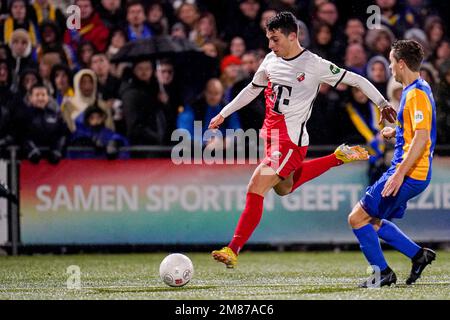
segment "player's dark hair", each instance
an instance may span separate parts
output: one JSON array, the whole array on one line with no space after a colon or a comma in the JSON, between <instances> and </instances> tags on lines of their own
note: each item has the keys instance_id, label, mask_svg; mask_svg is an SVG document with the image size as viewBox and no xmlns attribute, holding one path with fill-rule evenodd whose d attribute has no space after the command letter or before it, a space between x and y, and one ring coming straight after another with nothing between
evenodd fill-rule
<instances>
[{"instance_id":1,"label":"player's dark hair","mask_svg":"<svg viewBox=\"0 0 450 320\"><path fill-rule=\"evenodd\" d=\"M421 64L424 58L424 52L423 48L417 41L413 40L398 40L393 43L392 48L394 58L398 61L403 60L410 70L415 72L419 72Z\"/></svg>"},{"instance_id":2,"label":"player's dark hair","mask_svg":"<svg viewBox=\"0 0 450 320\"><path fill-rule=\"evenodd\" d=\"M298 25L296 17L292 13L287 11L281 12L276 14L276 15L269 19L266 25L266 29L270 31L278 30L286 36L287 36L292 32L298 34Z\"/></svg>"}]
</instances>

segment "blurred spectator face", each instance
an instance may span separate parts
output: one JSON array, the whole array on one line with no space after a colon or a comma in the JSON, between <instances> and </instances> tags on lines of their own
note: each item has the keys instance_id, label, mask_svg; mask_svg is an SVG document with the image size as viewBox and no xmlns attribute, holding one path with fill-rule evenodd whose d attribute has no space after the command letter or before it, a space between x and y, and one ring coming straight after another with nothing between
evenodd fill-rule
<instances>
[{"instance_id":1,"label":"blurred spectator face","mask_svg":"<svg viewBox=\"0 0 450 320\"><path fill-rule=\"evenodd\" d=\"M7 83L8 81L8 68L6 64L5 63L1 63L3 64L0 64L0 83Z\"/></svg>"},{"instance_id":2,"label":"blurred spectator face","mask_svg":"<svg viewBox=\"0 0 450 320\"><path fill-rule=\"evenodd\" d=\"M23 86L28 93L34 85L38 82L36 75L29 73L25 75L22 81Z\"/></svg>"},{"instance_id":3,"label":"blurred spectator face","mask_svg":"<svg viewBox=\"0 0 450 320\"><path fill-rule=\"evenodd\" d=\"M444 32L442 24L438 22L437 22L432 25L429 35L430 39L430 41L434 43L439 42L442 38L444 34Z\"/></svg>"},{"instance_id":4,"label":"blurred spectator face","mask_svg":"<svg viewBox=\"0 0 450 320\"><path fill-rule=\"evenodd\" d=\"M376 4L382 9L386 10L387 9L391 9L395 6L396 2L396 0L376 0Z\"/></svg>"},{"instance_id":5,"label":"blurred spectator face","mask_svg":"<svg viewBox=\"0 0 450 320\"><path fill-rule=\"evenodd\" d=\"M185 23L186 24L191 27L193 27L195 23L199 18L199 13L197 7L193 4L187 3L183 3L180 7L177 15L181 22Z\"/></svg>"},{"instance_id":6,"label":"blurred spectator face","mask_svg":"<svg viewBox=\"0 0 450 320\"><path fill-rule=\"evenodd\" d=\"M448 41L444 41L440 43L436 50L436 54L438 58L443 60L450 59L450 42Z\"/></svg>"},{"instance_id":7,"label":"blurred spectator face","mask_svg":"<svg viewBox=\"0 0 450 320\"><path fill-rule=\"evenodd\" d=\"M11 9L11 14L14 19L19 22L21 22L25 21L26 17L26 5L24 1L15 1L12 6Z\"/></svg>"},{"instance_id":8,"label":"blurred spectator face","mask_svg":"<svg viewBox=\"0 0 450 320\"><path fill-rule=\"evenodd\" d=\"M79 87L80 85L80 91L83 96L87 97L91 97L94 93L94 82L93 78L89 75L86 74L81 77Z\"/></svg>"},{"instance_id":9,"label":"blurred spectator face","mask_svg":"<svg viewBox=\"0 0 450 320\"><path fill-rule=\"evenodd\" d=\"M431 75L427 69L422 69L424 68L420 69L420 77L422 78L430 84L434 83L433 79Z\"/></svg>"},{"instance_id":10,"label":"blurred spectator face","mask_svg":"<svg viewBox=\"0 0 450 320\"><path fill-rule=\"evenodd\" d=\"M127 42L126 38L123 32L121 31L117 31L112 35L111 40L111 45L116 48L122 48Z\"/></svg>"},{"instance_id":11,"label":"blurred spectator face","mask_svg":"<svg viewBox=\"0 0 450 320\"><path fill-rule=\"evenodd\" d=\"M89 44L83 44L80 50L80 57L82 62L86 65L90 65L91 60L93 55L94 55L94 50L93 45Z\"/></svg>"},{"instance_id":12,"label":"blurred spectator face","mask_svg":"<svg viewBox=\"0 0 450 320\"><path fill-rule=\"evenodd\" d=\"M153 67L150 61L144 61L136 64L133 71L137 79L144 82L149 82L153 74Z\"/></svg>"},{"instance_id":13,"label":"blurred spectator face","mask_svg":"<svg viewBox=\"0 0 450 320\"><path fill-rule=\"evenodd\" d=\"M2 47L0 47L0 59L5 60L9 59L8 58L8 52L6 48Z\"/></svg>"},{"instance_id":14,"label":"blurred spectator face","mask_svg":"<svg viewBox=\"0 0 450 320\"><path fill-rule=\"evenodd\" d=\"M330 92L331 86L325 83L322 83L320 86L319 90L320 94L324 95L328 94L329 90Z\"/></svg>"},{"instance_id":15,"label":"blurred spectator face","mask_svg":"<svg viewBox=\"0 0 450 320\"><path fill-rule=\"evenodd\" d=\"M121 0L101 0L101 5L102 3L103 8L110 12L114 12L120 9L121 5Z\"/></svg>"},{"instance_id":16,"label":"blurred spectator face","mask_svg":"<svg viewBox=\"0 0 450 320\"><path fill-rule=\"evenodd\" d=\"M382 83L386 81L386 71L383 64L380 62L376 62L372 64L371 69L372 81L376 83Z\"/></svg>"},{"instance_id":17,"label":"blurred spectator face","mask_svg":"<svg viewBox=\"0 0 450 320\"><path fill-rule=\"evenodd\" d=\"M257 16L260 9L260 5L258 1L256 0L246 0L240 3L240 9L243 14L243 15L252 20L254 20Z\"/></svg>"},{"instance_id":18,"label":"blurred spectator face","mask_svg":"<svg viewBox=\"0 0 450 320\"><path fill-rule=\"evenodd\" d=\"M419 7L423 5L423 0L407 0L408 5L412 7Z\"/></svg>"},{"instance_id":19,"label":"blurred spectator face","mask_svg":"<svg viewBox=\"0 0 450 320\"><path fill-rule=\"evenodd\" d=\"M268 9L263 12L261 16L260 25L261 29L264 30L266 29L266 25L269 19L277 14L278 13L274 10Z\"/></svg>"},{"instance_id":20,"label":"blurred spectator face","mask_svg":"<svg viewBox=\"0 0 450 320\"><path fill-rule=\"evenodd\" d=\"M42 36L43 42L47 44L55 42L57 37L54 31L54 29L49 26L48 26L43 29Z\"/></svg>"},{"instance_id":21,"label":"blurred spectator face","mask_svg":"<svg viewBox=\"0 0 450 320\"><path fill-rule=\"evenodd\" d=\"M319 30L316 36L317 42L320 45L326 45L330 43L332 35L331 32L330 28L326 25L323 25Z\"/></svg>"},{"instance_id":22,"label":"blurred spectator face","mask_svg":"<svg viewBox=\"0 0 450 320\"><path fill-rule=\"evenodd\" d=\"M159 82L164 85L168 85L173 81L174 75L174 70L172 65L171 64L163 63L157 68L157 70L156 74Z\"/></svg>"},{"instance_id":23,"label":"blurred spectator face","mask_svg":"<svg viewBox=\"0 0 450 320\"><path fill-rule=\"evenodd\" d=\"M200 18L198 26L199 30L199 34L204 37L210 37L214 36L215 30L216 29L215 24L214 18L212 15L208 14L206 15L205 15Z\"/></svg>"},{"instance_id":24,"label":"blurred spectator face","mask_svg":"<svg viewBox=\"0 0 450 320\"><path fill-rule=\"evenodd\" d=\"M380 33L376 39L375 44L375 50L380 53L384 53L389 50L389 49L391 46L391 42L389 37L387 33L383 32L380 32Z\"/></svg>"},{"instance_id":25,"label":"blurred spectator face","mask_svg":"<svg viewBox=\"0 0 450 320\"><path fill-rule=\"evenodd\" d=\"M79 6L80 10L80 15L81 19L89 19L94 12L94 9L92 5L91 0L79 0L75 1L75 4Z\"/></svg>"},{"instance_id":26,"label":"blurred spectator face","mask_svg":"<svg viewBox=\"0 0 450 320\"><path fill-rule=\"evenodd\" d=\"M183 25L181 23L177 23L172 27L171 32L171 36L177 38L181 39L185 39L187 38L187 34L185 29Z\"/></svg>"},{"instance_id":27,"label":"blurred spectator face","mask_svg":"<svg viewBox=\"0 0 450 320\"><path fill-rule=\"evenodd\" d=\"M103 54L97 54L92 57L91 62L91 69L100 77L104 77L108 75L110 70L110 65L109 61L105 55Z\"/></svg>"},{"instance_id":28,"label":"blurred spectator face","mask_svg":"<svg viewBox=\"0 0 450 320\"><path fill-rule=\"evenodd\" d=\"M209 80L206 87L205 94L206 101L209 106L215 106L219 104L222 100L223 95L224 91L223 87L221 83L218 79L213 79Z\"/></svg>"},{"instance_id":29,"label":"blurred spectator face","mask_svg":"<svg viewBox=\"0 0 450 320\"><path fill-rule=\"evenodd\" d=\"M138 26L142 25L145 21L145 13L144 8L141 4L137 4L129 7L127 11L127 21L130 25L134 26Z\"/></svg>"},{"instance_id":30,"label":"blurred spectator face","mask_svg":"<svg viewBox=\"0 0 450 320\"><path fill-rule=\"evenodd\" d=\"M364 104L367 103L368 99L366 95L360 90L358 88L352 87L351 91L352 93L352 95L355 101L360 104Z\"/></svg>"},{"instance_id":31,"label":"blurred spectator face","mask_svg":"<svg viewBox=\"0 0 450 320\"><path fill-rule=\"evenodd\" d=\"M358 44L352 44L347 47L347 49L345 55L345 65L351 67L361 67L365 65L367 61L367 56L362 45Z\"/></svg>"},{"instance_id":32,"label":"blurred spectator face","mask_svg":"<svg viewBox=\"0 0 450 320\"><path fill-rule=\"evenodd\" d=\"M237 57L240 57L245 53L246 47L244 40L240 37L235 37L231 40L230 47L230 51L231 55L233 55Z\"/></svg>"},{"instance_id":33,"label":"blurred spectator face","mask_svg":"<svg viewBox=\"0 0 450 320\"><path fill-rule=\"evenodd\" d=\"M51 74L51 70L54 65L62 63L60 55L58 53L50 52L45 54L42 58L41 62L39 64L39 72L40 76L44 79L49 79Z\"/></svg>"},{"instance_id":34,"label":"blurred spectator face","mask_svg":"<svg viewBox=\"0 0 450 320\"><path fill-rule=\"evenodd\" d=\"M321 5L320 6L317 13L318 19L324 22L325 22L331 26L335 25L338 19L338 13L336 7L333 3L325 3Z\"/></svg>"},{"instance_id":35,"label":"blurred spectator face","mask_svg":"<svg viewBox=\"0 0 450 320\"><path fill-rule=\"evenodd\" d=\"M105 122L105 116L99 113L95 112L89 116L89 117L87 121L89 126L91 127L98 128L103 126Z\"/></svg>"},{"instance_id":36,"label":"blurred spectator face","mask_svg":"<svg viewBox=\"0 0 450 320\"><path fill-rule=\"evenodd\" d=\"M64 93L69 87L70 82L69 81L69 77L65 71L63 70L58 70L55 75L55 85L57 90Z\"/></svg>"},{"instance_id":37,"label":"blurred spectator face","mask_svg":"<svg viewBox=\"0 0 450 320\"><path fill-rule=\"evenodd\" d=\"M213 58L217 58L218 56L218 52L216 46L212 43L210 42L206 42L201 48L205 55L206 55Z\"/></svg>"},{"instance_id":38,"label":"blurred spectator face","mask_svg":"<svg viewBox=\"0 0 450 320\"><path fill-rule=\"evenodd\" d=\"M241 69L240 65L234 64L229 64L223 71L223 75L224 73L225 78L229 79L234 82L237 78Z\"/></svg>"},{"instance_id":39,"label":"blurred spectator face","mask_svg":"<svg viewBox=\"0 0 450 320\"><path fill-rule=\"evenodd\" d=\"M47 89L44 87L34 87L29 98L29 100L32 106L38 108L43 109L48 105L49 101L49 97Z\"/></svg>"},{"instance_id":40,"label":"blurred spectator face","mask_svg":"<svg viewBox=\"0 0 450 320\"><path fill-rule=\"evenodd\" d=\"M20 57L24 57L28 46L28 42L27 39L21 37L17 37L12 40L12 43L11 50L14 54L15 55Z\"/></svg>"},{"instance_id":41,"label":"blurred spectator face","mask_svg":"<svg viewBox=\"0 0 450 320\"><path fill-rule=\"evenodd\" d=\"M245 73L248 75L254 74L257 70L259 66L258 60L256 56L254 54L250 53L245 53L242 57L242 65L241 65Z\"/></svg>"},{"instance_id":42,"label":"blurred spectator face","mask_svg":"<svg viewBox=\"0 0 450 320\"><path fill-rule=\"evenodd\" d=\"M350 43L354 42L358 42L362 43L365 31L364 27L362 23L359 19L350 19L347 23L345 33L348 38L349 42Z\"/></svg>"},{"instance_id":43,"label":"blurred spectator face","mask_svg":"<svg viewBox=\"0 0 450 320\"><path fill-rule=\"evenodd\" d=\"M153 4L149 7L149 8L147 16L147 21L150 23L157 23L161 21L164 16L164 14L163 9L161 5L157 3Z\"/></svg>"}]
</instances>

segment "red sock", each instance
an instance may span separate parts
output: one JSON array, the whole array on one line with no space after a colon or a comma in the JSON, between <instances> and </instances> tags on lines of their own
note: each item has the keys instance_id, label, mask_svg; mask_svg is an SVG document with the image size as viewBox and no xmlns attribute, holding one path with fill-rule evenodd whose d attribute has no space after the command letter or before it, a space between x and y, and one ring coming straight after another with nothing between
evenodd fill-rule
<instances>
[{"instance_id":1,"label":"red sock","mask_svg":"<svg viewBox=\"0 0 450 320\"><path fill-rule=\"evenodd\" d=\"M300 186L305 183L319 176L333 167L343 164L341 160L337 159L335 155L333 154L327 156L303 162L300 168L295 171L293 178L293 186L290 192L292 192Z\"/></svg>"},{"instance_id":2,"label":"red sock","mask_svg":"<svg viewBox=\"0 0 450 320\"><path fill-rule=\"evenodd\" d=\"M246 204L244 209L241 215L238 223L232 240L228 245L237 255L239 252L250 237L255 229L259 223L261 219L263 211L263 203L264 197L260 195L253 193L247 193Z\"/></svg>"}]
</instances>

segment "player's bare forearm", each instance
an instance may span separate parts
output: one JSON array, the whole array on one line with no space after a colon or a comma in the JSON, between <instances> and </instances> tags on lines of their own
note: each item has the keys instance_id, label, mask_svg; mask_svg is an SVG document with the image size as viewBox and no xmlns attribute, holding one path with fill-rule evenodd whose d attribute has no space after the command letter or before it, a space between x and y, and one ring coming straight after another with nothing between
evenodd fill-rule
<instances>
[{"instance_id":1,"label":"player's bare forearm","mask_svg":"<svg viewBox=\"0 0 450 320\"><path fill-rule=\"evenodd\" d=\"M407 174L414 164L422 155L425 149L430 138L430 130L421 129L420 130L416 130L409 150L406 156L397 169L398 173L403 175L403 176Z\"/></svg>"}]
</instances>

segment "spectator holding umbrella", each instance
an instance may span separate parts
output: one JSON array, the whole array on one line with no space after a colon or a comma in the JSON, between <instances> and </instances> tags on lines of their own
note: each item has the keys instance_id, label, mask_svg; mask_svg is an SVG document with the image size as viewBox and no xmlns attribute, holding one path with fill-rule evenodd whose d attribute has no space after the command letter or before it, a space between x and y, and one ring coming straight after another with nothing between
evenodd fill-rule
<instances>
[{"instance_id":1,"label":"spectator holding umbrella","mask_svg":"<svg viewBox=\"0 0 450 320\"><path fill-rule=\"evenodd\" d=\"M166 119L161 102L158 98L159 87L154 75L154 68L152 63L147 59L143 58L134 62L131 78L122 84L120 91L120 96L123 103L123 114L126 126L126 135L132 145L161 145L165 142L166 124Z\"/></svg>"}]
</instances>

